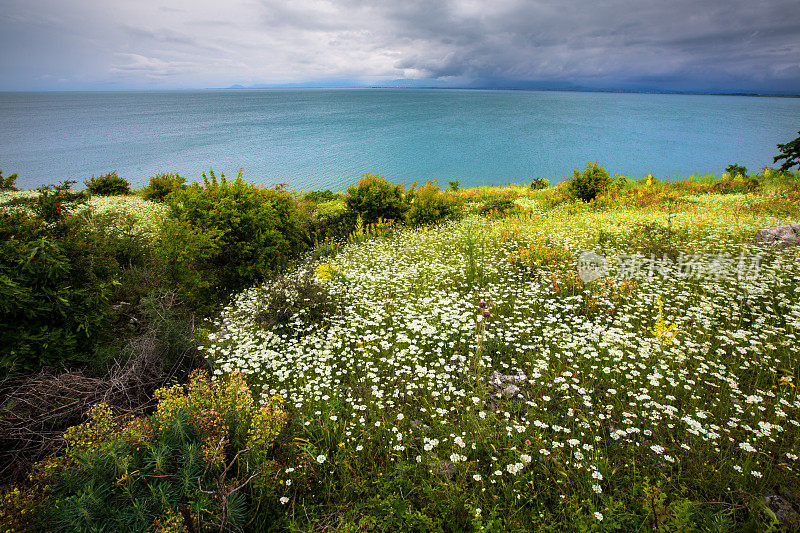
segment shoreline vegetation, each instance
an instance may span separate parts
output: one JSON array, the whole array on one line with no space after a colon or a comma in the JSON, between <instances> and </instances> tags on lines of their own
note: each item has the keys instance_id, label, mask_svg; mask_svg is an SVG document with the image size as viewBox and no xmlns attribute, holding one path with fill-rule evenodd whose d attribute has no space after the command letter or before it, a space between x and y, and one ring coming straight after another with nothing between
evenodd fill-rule
<instances>
[{"instance_id":1,"label":"shoreline vegetation","mask_svg":"<svg viewBox=\"0 0 800 533\"><path fill-rule=\"evenodd\" d=\"M800 529L800 403L796 386L800 370L800 265L795 244L753 245L757 230L800 222L800 172L729 166L722 176L694 176L679 182L614 175L592 162L555 186L541 178L515 185L464 188L430 181L406 187L369 174L343 192L266 188L209 171L193 184L177 174L160 174L136 191L114 172L87 180L83 192L68 181L31 191L15 191L15 175L0 177L0 518L3 531L787 531ZM789 155L793 143L778 146Z\"/></svg>"}]
</instances>

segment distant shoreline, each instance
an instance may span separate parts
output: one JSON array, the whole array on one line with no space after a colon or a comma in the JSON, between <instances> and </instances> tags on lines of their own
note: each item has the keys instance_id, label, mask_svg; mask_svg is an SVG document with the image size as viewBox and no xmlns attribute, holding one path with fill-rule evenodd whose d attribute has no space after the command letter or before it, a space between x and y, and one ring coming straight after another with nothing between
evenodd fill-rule
<instances>
[{"instance_id":1,"label":"distant shoreline","mask_svg":"<svg viewBox=\"0 0 800 533\"><path fill-rule=\"evenodd\" d=\"M476 91L510 91L533 92L566 92L589 93L632 94L668 95L713 96L739 96L769 98L800 98L800 93L721 92L646 90L608 89L557 88L492 87L447 87L425 86L383 85L360 86L346 85L317 86L313 85L301 86L286 86L282 85L268 86L251 86L247 87L234 85L227 87L138 89L129 88L97 89L41 89L19 90L1 90L0 94L53 93L127 93L192 92L210 91L279 91L302 90L411 90Z\"/></svg>"}]
</instances>

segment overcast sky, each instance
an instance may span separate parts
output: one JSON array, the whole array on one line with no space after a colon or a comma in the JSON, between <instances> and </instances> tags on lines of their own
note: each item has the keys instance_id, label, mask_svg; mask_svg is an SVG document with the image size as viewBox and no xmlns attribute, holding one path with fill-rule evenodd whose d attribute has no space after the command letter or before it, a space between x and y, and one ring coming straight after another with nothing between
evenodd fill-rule
<instances>
[{"instance_id":1,"label":"overcast sky","mask_svg":"<svg viewBox=\"0 0 800 533\"><path fill-rule=\"evenodd\" d=\"M800 1L796 0L462 0L440 1L394 0L166 0L0 0L0 90L54 89L197 88L301 83L377 85L412 79L414 84L451 86L785 92L800 93Z\"/></svg>"}]
</instances>

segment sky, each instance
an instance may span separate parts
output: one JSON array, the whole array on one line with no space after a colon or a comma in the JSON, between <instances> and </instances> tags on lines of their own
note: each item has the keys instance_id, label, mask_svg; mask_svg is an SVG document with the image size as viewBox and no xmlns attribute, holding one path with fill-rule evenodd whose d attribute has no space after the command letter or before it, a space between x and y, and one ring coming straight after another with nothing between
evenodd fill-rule
<instances>
[{"instance_id":1,"label":"sky","mask_svg":"<svg viewBox=\"0 0 800 533\"><path fill-rule=\"evenodd\" d=\"M717 92L800 93L800 2L796 0L447 0L165 0L0 0L0 90L86 90L220 88L232 86L413 86Z\"/></svg>"}]
</instances>

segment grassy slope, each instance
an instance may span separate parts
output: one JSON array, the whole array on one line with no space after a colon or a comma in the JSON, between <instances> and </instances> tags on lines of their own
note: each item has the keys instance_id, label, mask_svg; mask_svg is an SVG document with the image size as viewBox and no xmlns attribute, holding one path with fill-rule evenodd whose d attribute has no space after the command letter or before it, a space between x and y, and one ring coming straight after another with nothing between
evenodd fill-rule
<instances>
[{"instance_id":1,"label":"grassy slope","mask_svg":"<svg viewBox=\"0 0 800 533\"><path fill-rule=\"evenodd\" d=\"M261 288L243 292L217 321L206 350L220 371L245 370L266 394L280 393L294 409L293 441L284 443L283 496L289 497L284 518L296 526L361 527L384 529L471 529L501 523L504 529L581 528L605 530L679 526L691 522L702 528L766 528L773 518L761 497L778 493L786 502L795 498L800 409L795 387L800 319L800 272L793 251L756 251L746 244L756 229L797 220L796 205L772 201L785 192L784 183L767 183L768 197L752 194L708 195L708 179L683 186L634 185L591 206L568 203L550 209L558 190L476 189L461 192L468 199L524 194L518 203L533 209L504 217L473 217L435 228L401 231L389 237L349 246L328 263L337 271L326 284L342 305L324 327L296 319L291 337L263 330L253 318L264 309ZM642 265L636 273L619 271L616 260L632 252L694 256L694 275L682 277L676 261ZM584 249L595 249L609 260L610 278L585 285L576 280L575 257ZM516 376L513 389L493 381L493 372ZM480 299L496 301L484 321Z\"/></svg>"}]
</instances>

